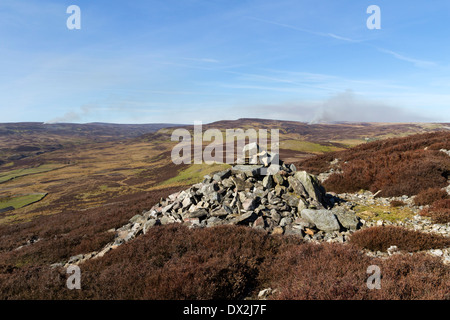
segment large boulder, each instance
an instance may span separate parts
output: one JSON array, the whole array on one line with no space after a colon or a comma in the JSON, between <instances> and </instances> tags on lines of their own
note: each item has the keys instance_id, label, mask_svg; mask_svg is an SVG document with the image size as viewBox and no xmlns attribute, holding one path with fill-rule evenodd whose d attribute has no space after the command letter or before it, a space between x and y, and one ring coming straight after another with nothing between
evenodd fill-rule
<instances>
[{"instance_id":1,"label":"large boulder","mask_svg":"<svg viewBox=\"0 0 450 320\"><path fill-rule=\"evenodd\" d=\"M315 225L318 229L326 232L339 231L340 227L339 223L336 217L331 210L322 209L318 210L308 209L303 209L301 212L301 217L305 219L309 222Z\"/></svg>"},{"instance_id":2,"label":"large boulder","mask_svg":"<svg viewBox=\"0 0 450 320\"><path fill-rule=\"evenodd\" d=\"M291 189L292 187L293 192L298 195L301 196L307 197L308 196L308 192L307 194L306 190L301 182L293 176L289 176L288 178L288 182Z\"/></svg>"},{"instance_id":3,"label":"large boulder","mask_svg":"<svg viewBox=\"0 0 450 320\"><path fill-rule=\"evenodd\" d=\"M215 173L213 176L213 180L219 182L230 177L231 175L231 170L229 169L223 171Z\"/></svg>"},{"instance_id":4,"label":"large boulder","mask_svg":"<svg viewBox=\"0 0 450 320\"><path fill-rule=\"evenodd\" d=\"M354 212L342 210L333 210L333 212L337 218L340 224L345 228L353 231L358 229L360 225L360 220L356 215Z\"/></svg>"},{"instance_id":5,"label":"large boulder","mask_svg":"<svg viewBox=\"0 0 450 320\"><path fill-rule=\"evenodd\" d=\"M295 179L296 179L301 182L301 183L309 196L311 198L315 200L320 203L323 203L324 201L325 194L325 190L316 177L310 174L305 171L297 171L294 175Z\"/></svg>"}]
</instances>

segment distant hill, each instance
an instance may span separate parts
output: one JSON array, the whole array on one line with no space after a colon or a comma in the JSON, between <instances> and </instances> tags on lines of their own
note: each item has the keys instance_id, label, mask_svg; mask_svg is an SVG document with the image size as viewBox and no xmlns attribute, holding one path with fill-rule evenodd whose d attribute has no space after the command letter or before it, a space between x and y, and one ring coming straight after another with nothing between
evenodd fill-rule
<instances>
[{"instance_id":1,"label":"distant hill","mask_svg":"<svg viewBox=\"0 0 450 320\"><path fill-rule=\"evenodd\" d=\"M150 124L122 124L100 123L74 124L76 123L62 123L48 124L40 122L23 122L19 123L0 123L0 165L13 161L31 157L45 153L61 149L70 146L96 142L114 141L131 138L138 137L144 134L155 132L161 129L176 126L175 124L154 123Z\"/></svg>"},{"instance_id":2,"label":"distant hill","mask_svg":"<svg viewBox=\"0 0 450 320\"><path fill-rule=\"evenodd\" d=\"M118 139L128 137L135 137L147 133L156 131L162 128L177 126L180 125L163 123L137 124L124 124L102 123L98 122L82 124L72 123L54 123L32 122L21 122L19 123L0 123L0 136L18 134L22 136L28 134L37 134L48 133L61 135L86 136L88 135L95 139L95 136L102 137L108 137L112 139Z\"/></svg>"}]
</instances>

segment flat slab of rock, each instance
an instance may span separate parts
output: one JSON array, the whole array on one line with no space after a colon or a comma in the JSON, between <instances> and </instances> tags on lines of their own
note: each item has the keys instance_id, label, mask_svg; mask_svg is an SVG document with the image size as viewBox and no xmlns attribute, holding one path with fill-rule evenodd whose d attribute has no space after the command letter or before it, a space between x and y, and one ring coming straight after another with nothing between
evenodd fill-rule
<instances>
[{"instance_id":1,"label":"flat slab of rock","mask_svg":"<svg viewBox=\"0 0 450 320\"><path fill-rule=\"evenodd\" d=\"M200 209L196 210L187 214L187 218L198 218L200 219L206 217L208 215L208 211L204 209Z\"/></svg>"},{"instance_id":2,"label":"flat slab of rock","mask_svg":"<svg viewBox=\"0 0 450 320\"><path fill-rule=\"evenodd\" d=\"M234 174L243 173L248 177L252 177L257 176L260 174L261 170L264 167L261 165L247 165L244 164L240 165L236 165L231 168L231 173Z\"/></svg>"},{"instance_id":3,"label":"flat slab of rock","mask_svg":"<svg viewBox=\"0 0 450 320\"><path fill-rule=\"evenodd\" d=\"M326 232L339 231L340 227L339 223L336 217L332 211L324 209L319 210L307 209L303 209L301 212L301 217L314 224L318 229Z\"/></svg>"},{"instance_id":4,"label":"flat slab of rock","mask_svg":"<svg viewBox=\"0 0 450 320\"><path fill-rule=\"evenodd\" d=\"M253 212L248 212L234 218L231 222L231 223L236 224L243 224L247 223L252 222L257 218L256 214Z\"/></svg>"}]
</instances>

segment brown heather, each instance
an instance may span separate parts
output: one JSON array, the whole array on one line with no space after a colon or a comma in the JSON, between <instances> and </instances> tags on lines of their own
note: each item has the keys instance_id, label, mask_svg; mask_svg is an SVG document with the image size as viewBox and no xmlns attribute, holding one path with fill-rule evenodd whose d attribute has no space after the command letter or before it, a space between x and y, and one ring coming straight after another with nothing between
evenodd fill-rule
<instances>
[{"instance_id":1,"label":"brown heather","mask_svg":"<svg viewBox=\"0 0 450 320\"><path fill-rule=\"evenodd\" d=\"M426 208L420 212L421 215L431 217L432 220L437 223L449 223L450 221L450 199L446 199L444 200L439 200L433 203L430 207Z\"/></svg>"},{"instance_id":2,"label":"brown heather","mask_svg":"<svg viewBox=\"0 0 450 320\"><path fill-rule=\"evenodd\" d=\"M429 188L418 193L416 197L414 199L414 204L418 206L430 205L437 201L442 200L449 199L449 195L448 194L444 189L438 188Z\"/></svg>"},{"instance_id":3,"label":"brown heather","mask_svg":"<svg viewBox=\"0 0 450 320\"><path fill-rule=\"evenodd\" d=\"M33 266L20 268L8 266L0 267L0 299L240 299L246 297L256 297L258 291L268 287L277 288L279 292L273 299L450 299L450 268L442 264L438 258L420 254L395 256L383 261L363 255L357 246L325 243L321 245L301 242L295 237L274 236L249 228L230 225L204 229L189 229L181 224L154 227L150 232L116 249L99 259L89 261L81 265L81 290L69 290L65 287L67 276L63 269ZM366 285L369 265L378 265L382 273L381 290L369 290Z\"/></svg>"},{"instance_id":4,"label":"brown heather","mask_svg":"<svg viewBox=\"0 0 450 320\"><path fill-rule=\"evenodd\" d=\"M450 299L450 268L442 264L439 258L423 254L407 255L395 255L385 260L375 259L362 254L355 248L350 245L334 244L312 245L313 244L286 246L263 271L265 277L272 280L268 283L273 288L279 288L280 294L273 298L287 300L363 300L401 300L424 299ZM367 285L368 276L367 269L371 264L379 267L381 271L381 290L368 290Z\"/></svg>"},{"instance_id":5,"label":"brown heather","mask_svg":"<svg viewBox=\"0 0 450 320\"><path fill-rule=\"evenodd\" d=\"M374 192L381 190L379 196L396 196L407 195L412 196L430 188L441 188L447 186L447 181L450 175L450 157L444 153L438 150L442 149L450 149L450 132L438 132L414 135L402 138L397 138L382 140L356 146L348 150L330 153L307 159L297 165L302 169L317 174L324 172L333 166L329 163L336 158L340 159L339 165L343 173L333 174L323 183L327 191L341 192L356 192L362 189Z\"/></svg>"},{"instance_id":6,"label":"brown heather","mask_svg":"<svg viewBox=\"0 0 450 320\"><path fill-rule=\"evenodd\" d=\"M382 251L386 252L390 246L397 246L399 250L414 252L424 250L450 247L450 238L428 233L417 231L395 226L378 226L360 230L354 233L351 237L350 242L360 248L368 249L372 251Z\"/></svg>"},{"instance_id":7,"label":"brown heather","mask_svg":"<svg viewBox=\"0 0 450 320\"><path fill-rule=\"evenodd\" d=\"M405 206L406 204L405 202L398 200L394 200L390 202L390 206L393 207L398 207Z\"/></svg>"},{"instance_id":8,"label":"brown heather","mask_svg":"<svg viewBox=\"0 0 450 320\"><path fill-rule=\"evenodd\" d=\"M40 216L29 222L11 225L0 225L0 264L13 266L46 265L67 260L71 256L100 249L109 242L113 241L114 233L106 230L120 227L128 222L131 217L136 214L141 214L143 210L149 208L162 198L174 192L184 189L183 186L152 191L151 193L143 192L115 199L118 203L114 205L95 208L84 211L69 211L49 216ZM31 245L26 245L28 241L34 238L40 240ZM13 250L22 245L24 245L20 250Z\"/></svg>"}]
</instances>

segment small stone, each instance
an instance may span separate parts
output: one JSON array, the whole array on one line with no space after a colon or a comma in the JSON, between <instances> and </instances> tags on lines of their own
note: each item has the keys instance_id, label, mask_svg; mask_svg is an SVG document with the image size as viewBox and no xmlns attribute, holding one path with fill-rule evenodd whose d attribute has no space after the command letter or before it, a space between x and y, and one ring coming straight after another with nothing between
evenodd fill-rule
<instances>
[{"instance_id":1,"label":"small stone","mask_svg":"<svg viewBox=\"0 0 450 320\"><path fill-rule=\"evenodd\" d=\"M187 216L189 218L197 218L201 219L207 216L208 212L204 209L202 208L192 212L188 213Z\"/></svg>"},{"instance_id":2,"label":"small stone","mask_svg":"<svg viewBox=\"0 0 450 320\"><path fill-rule=\"evenodd\" d=\"M255 209L256 202L255 199L249 198L242 202L242 209L246 211L250 211Z\"/></svg>"},{"instance_id":3,"label":"small stone","mask_svg":"<svg viewBox=\"0 0 450 320\"><path fill-rule=\"evenodd\" d=\"M292 223L292 219L288 217L283 217L280 222L280 226L283 227L284 227L291 224Z\"/></svg>"},{"instance_id":4,"label":"small stone","mask_svg":"<svg viewBox=\"0 0 450 320\"><path fill-rule=\"evenodd\" d=\"M138 214L134 216L128 221L133 224L136 223L140 223L144 221L146 219L141 215Z\"/></svg>"},{"instance_id":5,"label":"small stone","mask_svg":"<svg viewBox=\"0 0 450 320\"><path fill-rule=\"evenodd\" d=\"M357 230L357 229L360 224L359 219L354 212L347 211L343 211L339 210L340 211L334 211L333 209L333 211L337 218L339 222L344 228L352 230Z\"/></svg>"},{"instance_id":6,"label":"small stone","mask_svg":"<svg viewBox=\"0 0 450 320\"><path fill-rule=\"evenodd\" d=\"M272 294L272 289L270 288L265 289L261 290L258 294L258 298L262 300L266 299L268 296Z\"/></svg>"},{"instance_id":7,"label":"small stone","mask_svg":"<svg viewBox=\"0 0 450 320\"><path fill-rule=\"evenodd\" d=\"M273 180L272 176L270 175L266 175L263 179L262 184L265 189L270 189L272 188L274 183Z\"/></svg>"},{"instance_id":8,"label":"small stone","mask_svg":"<svg viewBox=\"0 0 450 320\"><path fill-rule=\"evenodd\" d=\"M217 173L213 175L213 180L218 181L218 182L228 178L231 176L231 171L232 170L228 169Z\"/></svg>"},{"instance_id":9,"label":"small stone","mask_svg":"<svg viewBox=\"0 0 450 320\"><path fill-rule=\"evenodd\" d=\"M207 227L211 227L219 225L221 225L225 222L221 219L213 216L207 219L206 222Z\"/></svg>"},{"instance_id":10,"label":"small stone","mask_svg":"<svg viewBox=\"0 0 450 320\"><path fill-rule=\"evenodd\" d=\"M443 251L439 249L432 249L434 250L430 250L430 252L431 254L436 256L441 257L443 256Z\"/></svg>"},{"instance_id":11,"label":"small stone","mask_svg":"<svg viewBox=\"0 0 450 320\"><path fill-rule=\"evenodd\" d=\"M55 268L59 268L64 266L64 264L62 263L53 263L55 264L51 264L50 267L50 268L54 269Z\"/></svg>"},{"instance_id":12,"label":"small stone","mask_svg":"<svg viewBox=\"0 0 450 320\"><path fill-rule=\"evenodd\" d=\"M243 224L247 223L252 222L255 220L256 220L256 215L253 213L255 212L247 212L235 218L231 221L231 223L236 224Z\"/></svg>"},{"instance_id":13,"label":"small stone","mask_svg":"<svg viewBox=\"0 0 450 320\"><path fill-rule=\"evenodd\" d=\"M273 175L273 179L276 184L280 185L280 186L284 184L284 179L280 173L276 173L278 174Z\"/></svg>"},{"instance_id":14,"label":"small stone","mask_svg":"<svg viewBox=\"0 0 450 320\"><path fill-rule=\"evenodd\" d=\"M398 252L398 247L394 245L390 246L387 250L387 252L390 256Z\"/></svg>"},{"instance_id":15,"label":"small stone","mask_svg":"<svg viewBox=\"0 0 450 320\"><path fill-rule=\"evenodd\" d=\"M189 197L185 197L181 204L182 204L182 207L185 208L189 207L192 203L192 199Z\"/></svg>"},{"instance_id":16,"label":"small stone","mask_svg":"<svg viewBox=\"0 0 450 320\"><path fill-rule=\"evenodd\" d=\"M187 224L196 225L200 225L200 219L197 217L186 217L182 220Z\"/></svg>"},{"instance_id":17,"label":"small stone","mask_svg":"<svg viewBox=\"0 0 450 320\"><path fill-rule=\"evenodd\" d=\"M308 195L303 185L299 180L292 176L289 176L288 179L289 185L292 189L295 194L299 196L306 196Z\"/></svg>"},{"instance_id":18,"label":"small stone","mask_svg":"<svg viewBox=\"0 0 450 320\"><path fill-rule=\"evenodd\" d=\"M295 236L303 238L304 234L304 232L300 229L288 227L287 226L284 232L284 235L289 236Z\"/></svg>"},{"instance_id":19,"label":"small stone","mask_svg":"<svg viewBox=\"0 0 450 320\"><path fill-rule=\"evenodd\" d=\"M148 230L152 227L160 224L160 221L157 219L151 219L149 220L144 224L143 229L143 233L146 234Z\"/></svg>"},{"instance_id":20,"label":"small stone","mask_svg":"<svg viewBox=\"0 0 450 320\"><path fill-rule=\"evenodd\" d=\"M272 233L274 235L282 235L284 233L284 229L282 227L276 226L278 227L274 227Z\"/></svg>"},{"instance_id":21,"label":"small stone","mask_svg":"<svg viewBox=\"0 0 450 320\"><path fill-rule=\"evenodd\" d=\"M281 219L281 215L274 209L273 209L270 211L271 217L277 224L279 224Z\"/></svg>"},{"instance_id":22,"label":"small stone","mask_svg":"<svg viewBox=\"0 0 450 320\"><path fill-rule=\"evenodd\" d=\"M231 168L231 172L234 176L235 175L239 173L243 173L245 176L246 177L255 177L259 176L263 167L262 165L236 165Z\"/></svg>"},{"instance_id":23,"label":"small stone","mask_svg":"<svg viewBox=\"0 0 450 320\"><path fill-rule=\"evenodd\" d=\"M222 207L212 211L211 214L212 217L222 217L232 213L232 212L231 208L228 212L225 208L226 207Z\"/></svg>"},{"instance_id":24,"label":"small stone","mask_svg":"<svg viewBox=\"0 0 450 320\"><path fill-rule=\"evenodd\" d=\"M254 228L260 229L264 229L266 225L264 218L261 216L259 217L255 220L255 221L253 225Z\"/></svg>"}]
</instances>

